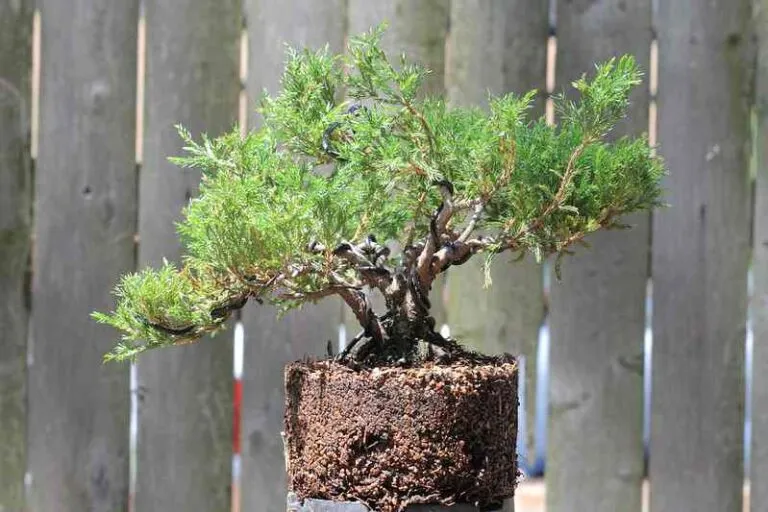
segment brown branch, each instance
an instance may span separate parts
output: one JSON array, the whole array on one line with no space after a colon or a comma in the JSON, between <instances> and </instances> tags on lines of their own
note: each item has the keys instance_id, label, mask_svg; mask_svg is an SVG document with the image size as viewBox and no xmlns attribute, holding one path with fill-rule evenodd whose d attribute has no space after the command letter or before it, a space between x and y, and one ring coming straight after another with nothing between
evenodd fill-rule
<instances>
[{"instance_id":1,"label":"brown branch","mask_svg":"<svg viewBox=\"0 0 768 512\"><path fill-rule=\"evenodd\" d=\"M432 259L440 244L441 235L445 232L448 223L453 213L453 206L452 202L453 188L449 182L442 182L437 185L439 185L443 200L432 220L430 226L430 232L423 248L416 261L416 271L422 286L426 290L428 290L435 276L431 274Z\"/></svg>"},{"instance_id":2,"label":"brown branch","mask_svg":"<svg viewBox=\"0 0 768 512\"><path fill-rule=\"evenodd\" d=\"M378 244L373 236L369 235L363 243L357 245L353 245L348 242L343 242L336 247L332 254L352 265L352 267L360 276L365 284L383 291L389 286L392 278L392 272L382 264L390 253L389 248Z\"/></svg>"},{"instance_id":3,"label":"brown branch","mask_svg":"<svg viewBox=\"0 0 768 512\"><path fill-rule=\"evenodd\" d=\"M434 276L446 270L452 265L459 265L463 264L476 254L483 251L487 250L493 243L492 239L486 239L472 239L465 241L456 241L446 244L437 251L432 258L431 271Z\"/></svg>"},{"instance_id":4,"label":"brown branch","mask_svg":"<svg viewBox=\"0 0 768 512\"><path fill-rule=\"evenodd\" d=\"M583 152L586 147L591 141L591 139L585 139L574 150L570 157L559 188L553 200L535 222L533 226L529 227L527 231L532 231L542 226L547 216L561 206L567 196L568 188L575 174L576 168L576 162Z\"/></svg>"},{"instance_id":5,"label":"brown branch","mask_svg":"<svg viewBox=\"0 0 768 512\"><path fill-rule=\"evenodd\" d=\"M468 224L459 236L457 241L462 242L467 241L477 226L485 207L497 192L501 190L509 184L515 168L516 146L514 139L508 138L501 138L499 141L500 151L504 158L504 164L502 173L490 189L481 194L480 198L460 201L454 206L456 210L473 208L473 212Z\"/></svg>"},{"instance_id":6,"label":"brown branch","mask_svg":"<svg viewBox=\"0 0 768 512\"><path fill-rule=\"evenodd\" d=\"M414 238L416 230L416 224L417 220L422 214L424 205L426 201L427 196L427 192L422 192L418 200L417 205L414 211L414 220L413 224L409 226L404 246L407 247L412 245Z\"/></svg>"},{"instance_id":7,"label":"brown branch","mask_svg":"<svg viewBox=\"0 0 768 512\"><path fill-rule=\"evenodd\" d=\"M392 281L392 273L387 269L380 267L371 266L369 267L359 267L356 269L363 279L364 282L370 287L379 289L384 293Z\"/></svg>"},{"instance_id":8,"label":"brown branch","mask_svg":"<svg viewBox=\"0 0 768 512\"><path fill-rule=\"evenodd\" d=\"M469 209L473 209L477 204L481 202L481 200L477 198L473 199L465 199L454 202L454 211L457 212Z\"/></svg>"},{"instance_id":9,"label":"brown branch","mask_svg":"<svg viewBox=\"0 0 768 512\"><path fill-rule=\"evenodd\" d=\"M272 286L276 283L281 280L285 277L283 273L276 274L264 283L260 285L255 291L251 292L251 296L255 298L255 300L260 301L260 297Z\"/></svg>"},{"instance_id":10,"label":"brown branch","mask_svg":"<svg viewBox=\"0 0 768 512\"><path fill-rule=\"evenodd\" d=\"M173 326L165 324L161 322L154 322L142 315L137 315L138 320L146 326L162 333L179 338L175 343L187 338L196 338L208 332L214 331L224 323L231 313L244 307L250 295L248 291L241 295L233 297L228 301L220 305L215 307L210 311L211 323L201 325L195 324L191 324L184 326Z\"/></svg>"},{"instance_id":11,"label":"brown branch","mask_svg":"<svg viewBox=\"0 0 768 512\"><path fill-rule=\"evenodd\" d=\"M561 252L576 243L581 242L590 233L597 230L592 230L588 232L579 231L572 234L564 240L556 242L556 252ZM608 208L601 216L598 221L599 230L600 229L610 228L611 226L615 226L614 221L619 214L620 213L611 208Z\"/></svg>"},{"instance_id":12,"label":"brown branch","mask_svg":"<svg viewBox=\"0 0 768 512\"><path fill-rule=\"evenodd\" d=\"M341 288L338 292L347 305L351 308L361 326L362 326L366 334L374 338L377 342L384 343L388 338L385 330L380 320L374 313L368 298L362 291L345 288Z\"/></svg>"},{"instance_id":13,"label":"brown branch","mask_svg":"<svg viewBox=\"0 0 768 512\"><path fill-rule=\"evenodd\" d=\"M298 300L310 302L313 302L325 297L336 294L341 294L342 290L357 290L358 287L351 285L331 285L329 287L314 291L309 292L293 291L294 290L284 293L278 294L278 298L289 300Z\"/></svg>"},{"instance_id":14,"label":"brown branch","mask_svg":"<svg viewBox=\"0 0 768 512\"><path fill-rule=\"evenodd\" d=\"M458 238L457 241L461 242L465 242L473 232L481 216L485 206L483 202L477 202L474 208L473 214L468 224Z\"/></svg>"},{"instance_id":15,"label":"brown branch","mask_svg":"<svg viewBox=\"0 0 768 512\"><path fill-rule=\"evenodd\" d=\"M592 138L585 138L574 150L569 158L568 162L559 187L552 201L538 217L530 224L516 235L504 243L504 246L500 248L497 252L501 252L508 249L513 249L517 247L517 242L524 236L542 227L548 216L562 205L567 197L568 189L576 171L576 162L586 148L593 140ZM509 220L507 224L512 223Z\"/></svg>"},{"instance_id":16,"label":"brown branch","mask_svg":"<svg viewBox=\"0 0 768 512\"><path fill-rule=\"evenodd\" d=\"M352 238L353 240L357 239L366 231L369 219L369 214L366 210L364 213Z\"/></svg>"},{"instance_id":17,"label":"brown branch","mask_svg":"<svg viewBox=\"0 0 768 512\"><path fill-rule=\"evenodd\" d=\"M356 246L348 242L344 241L337 246L333 251L333 256L336 256L347 261L353 265L358 266L369 266L374 264L372 263L358 245Z\"/></svg>"},{"instance_id":18,"label":"brown branch","mask_svg":"<svg viewBox=\"0 0 768 512\"><path fill-rule=\"evenodd\" d=\"M456 241L445 245L438 251L434 255L431 262L430 273L435 276L445 270L451 265L459 261L465 261L472 251L471 246L460 241Z\"/></svg>"},{"instance_id":19,"label":"brown branch","mask_svg":"<svg viewBox=\"0 0 768 512\"><path fill-rule=\"evenodd\" d=\"M426 119L421 112L420 112L408 101L401 97L400 100L403 105L404 105L410 114L417 118L421 125L428 139L430 150L434 150L436 144L434 135Z\"/></svg>"}]
</instances>

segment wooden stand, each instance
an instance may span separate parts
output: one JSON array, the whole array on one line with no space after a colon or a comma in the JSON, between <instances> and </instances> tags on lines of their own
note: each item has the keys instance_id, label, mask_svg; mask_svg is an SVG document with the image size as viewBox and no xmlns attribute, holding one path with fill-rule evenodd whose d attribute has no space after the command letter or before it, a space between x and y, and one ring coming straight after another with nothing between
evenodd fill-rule
<instances>
[{"instance_id":1,"label":"wooden stand","mask_svg":"<svg viewBox=\"0 0 768 512\"><path fill-rule=\"evenodd\" d=\"M293 493L289 493L287 499L287 512L371 512L365 505L354 502L334 502L326 500L321 500L311 499L305 500L303 504L299 502ZM408 507L406 512L479 512L475 506L461 504L448 507L439 505L419 505Z\"/></svg>"}]
</instances>

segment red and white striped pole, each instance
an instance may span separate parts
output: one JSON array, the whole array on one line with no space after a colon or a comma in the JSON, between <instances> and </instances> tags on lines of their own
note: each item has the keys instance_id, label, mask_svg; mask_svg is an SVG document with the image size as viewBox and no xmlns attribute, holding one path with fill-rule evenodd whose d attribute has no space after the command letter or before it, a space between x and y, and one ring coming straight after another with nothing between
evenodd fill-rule
<instances>
[{"instance_id":1,"label":"red and white striped pole","mask_svg":"<svg viewBox=\"0 0 768 512\"><path fill-rule=\"evenodd\" d=\"M232 444L232 512L239 512L240 508L241 453L241 429L242 385L243 367L244 341L244 328L242 323L238 321L235 326L234 332L233 363L233 404L232 431L233 435Z\"/></svg>"}]
</instances>

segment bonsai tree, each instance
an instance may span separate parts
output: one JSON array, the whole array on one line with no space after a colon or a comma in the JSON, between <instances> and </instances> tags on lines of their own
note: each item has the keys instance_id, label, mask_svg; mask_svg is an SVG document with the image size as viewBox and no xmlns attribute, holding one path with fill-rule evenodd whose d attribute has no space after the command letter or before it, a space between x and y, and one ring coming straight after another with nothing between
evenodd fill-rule
<instances>
[{"instance_id":1,"label":"bonsai tree","mask_svg":"<svg viewBox=\"0 0 768 512\"><path fill-rule=\"evenodd\" d=\"M187 205L179 230L187 249L181 268L170 263L123 277L114 292L119 301L113 314L95 314L96 319L122 330L124 338L105 358L129 359L148 349L186 343L223 328L229 315L252 300L285 310L338 295L358 318L363 330L337 358L348 363L370 366L414 361L420 357L455 358L466 354L455 341L440 335L430 314L429 291L438 275L477 256L484 259L486 269L498 258L519 258L531 252L538 261L554 254L557 264L592 231L622 227L622 215L658 205L663 167L644 138L606 139L611 129L625 114L630 93L642 76L631 55L598 64L592 75L573 82L579 98L556 97L557 127L527 116L536 92L490 97L488 110L452 107L443 100L419 95L427 70L402 58L394 65L380 47L381 28L351 39L346 55L332 55L327 51L289 51L280 93L259 102L264 126L242 137L237 129L217 138L197 141L181 127L186 155L173 161L202 172L201 193ZM383 294L386 310L373 311L371 293Z\"/></svg>"}]
</instances>

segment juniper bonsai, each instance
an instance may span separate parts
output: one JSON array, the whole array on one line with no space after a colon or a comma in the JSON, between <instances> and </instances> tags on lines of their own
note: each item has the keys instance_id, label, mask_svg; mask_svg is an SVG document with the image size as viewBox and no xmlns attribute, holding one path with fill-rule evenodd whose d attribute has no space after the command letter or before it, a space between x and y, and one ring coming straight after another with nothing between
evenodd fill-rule
<instances>
[{"instance_id":1,"label":"juniper bonsai","mask_svg":"<svg viewBox=\"0 0 768 512\"><path fill-rule=\"evenodd\" d=\"M190 201L178 230L188 250L180 269L172 263L124 276L115 289L118 304L113 314L94 313L96 319L122 330L124 338L105 358L123 360L151 348L187 343L222 328L230 314L251 299L287 310L331 296L339 296L358 318L363 330L338 358L368 365L414 360L423 345L431 348L430 353L450 356L463 352L458 343L439 334L430 313L429 291L438 275L474 257L484 257L485 269L504 252L520 257L530 252L539 260L554 254L557 261L596 230L621 227L622 215L659 205L663 166L644 137L606 140L611 128L625 115L631 91L642 75L631 55L597 65L593 75L573 82L579 99L555 98L558 126L526 117L536 92L490 97L488 110L451 107L442 99L419 95L427 70L402 58L394 66L380 47L381 28L351 39L345 55L331 55L329 51L289 50L280 94L261 100L262 127L242 137L237 129L214 139L203 136L199 142L180 127L187 155L173 159L180 166L201 170L200 196ZM370 297L373 290L383 294L387 310L375 313Z\"/></svg>"}]
</instances>

